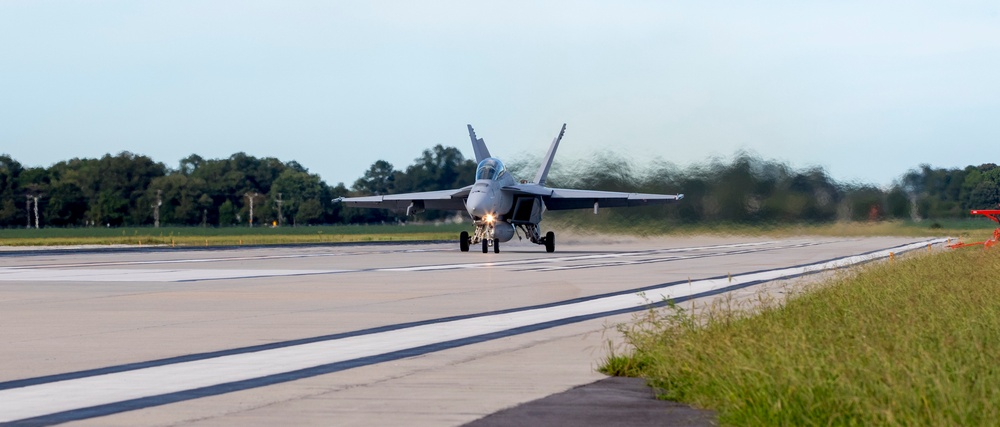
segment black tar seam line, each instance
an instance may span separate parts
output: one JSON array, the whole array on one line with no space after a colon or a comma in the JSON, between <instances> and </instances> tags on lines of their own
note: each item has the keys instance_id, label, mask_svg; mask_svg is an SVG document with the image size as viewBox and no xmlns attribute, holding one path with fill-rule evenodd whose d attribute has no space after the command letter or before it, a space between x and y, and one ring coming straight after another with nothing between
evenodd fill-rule
<instances>
[{"instance_id":1,"label":"black tar seam line","mask_svg":"<svg viewBox=\"0 0 1000 427\"><path fill-rule=\"evenodd\" d=\"M232 349L201 353L80 371L4 382L0 382L0 390L10 389L135 370L167 365L261 351L372 334L453 321L555 307L616 296L646 292L652 290L686 284L693 281L716 280L730 277L730 275L712 277L663 283L634 289L614 292L537 305L455 316L389 325L347 332ZM901 245L893 248L879 249L859 254L775 269L759 270L737 274L739 276L748 275L783 269L796 268L826 263L855 256L861 256L905 246Z\"/></svg>"}]
</instances>

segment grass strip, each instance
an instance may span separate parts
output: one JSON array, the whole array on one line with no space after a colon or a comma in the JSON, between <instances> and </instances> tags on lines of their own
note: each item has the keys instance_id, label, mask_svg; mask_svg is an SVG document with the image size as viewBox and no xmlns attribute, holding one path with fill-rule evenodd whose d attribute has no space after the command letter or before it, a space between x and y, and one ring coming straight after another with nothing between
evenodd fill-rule
<instances>
[{"instance_id":1,"label":"grass strip","mask_svg":"<svg viewBox=\"0 0 1000 427\"><path fill-rule=\"evenodd\" d=\"M468 225L459 224L423 225L322 226L309 227L251 228L242 227L208 228L193 227L85 228L8 229L0 231L0 245L7 246L105 245L217 246L332 243L343 242L438 240L457 240L460 231L470 229Z\"/></svg>"},{"instance_id":2,"label":"grass strip","mask_svg":"<svg viewBox=\"0 0 1000 427\"><path fill-rule=\"evenodd\" d=\"M619 326L631 351L609 356L601 369L609 374L645 377L659 392L660 397L718 411L722 425L997 425L1000 415L1000 284L1000 251L969 249L928 255L916 255L866 266L858 272L821 285L812 285L781 302L761 294L752 305L724 301L702 309L686 310L676 306L650 311L635 323Z\"/></svg>"},{"instance_id":3,"label":"grass strip","mask_svg":"<svg viewBox=\"0 0 1000 427\"><path fill-rule=\"evenodd\" d=\"M547 219L548 225L562 229L573 229L580 232L598 232L608 234L621 234L638 236L677 235L711 235L788 237L808 235L815 236L846 237L889 236L918 237L939 237L944 235L964 238L968 236L992 231L998 225L991 221L980 218L912 222L914 221L877 221L869 222L843 221L823 223L767 223L755 224L720 222L708 222L693 224L679 224L643 217L634 218L623 215L587 216L574 212L567 214L558 212Z\"/></svg>"}]
</instances>

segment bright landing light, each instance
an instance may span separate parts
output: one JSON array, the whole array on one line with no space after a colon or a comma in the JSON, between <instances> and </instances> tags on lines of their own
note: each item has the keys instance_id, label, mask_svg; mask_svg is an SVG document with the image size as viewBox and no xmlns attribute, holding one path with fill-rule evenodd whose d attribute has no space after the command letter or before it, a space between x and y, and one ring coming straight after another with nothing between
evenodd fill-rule
<instances>
[{"instance_id":1,"label":"bright landing light","mask_svg":"<svg viewBox=\"0 0 1000 427\"><path fill-rule=\"evenodd\" d=\"M494 221L494 216L491 214L487 214L485 217L485 221L488 223L493 223Z\"/></svg>"}]
</instances>

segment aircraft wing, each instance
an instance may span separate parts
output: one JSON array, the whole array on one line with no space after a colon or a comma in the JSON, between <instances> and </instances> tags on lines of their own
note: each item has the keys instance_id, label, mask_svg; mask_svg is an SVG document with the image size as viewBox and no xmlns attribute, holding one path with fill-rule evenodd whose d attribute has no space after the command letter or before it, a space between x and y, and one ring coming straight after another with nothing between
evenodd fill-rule
<instances>
[{"instance_id":1,"label":"aircraft wing","mask_svg":"<svg viewBox=\"0 0 1000 427\"><path fill-rule=\"evenodd\" d=\"M395 194L360 197L340 198L335 200L352 207L390 209L400 211L407 211L411 205L418 210L430 209L441 210L465 210L464 200L469 196L472 185L458 189L444 190L437 191Z\"/></svg>"},{"instance_id":2,"label":"aircraft wing","mask_svg":"<svg viewBox=\"0 0 1000 427\"><path fill-rule=\"evenodd\" d=\"M654 205L671 203L683 199L683 194L672 195L662 194L634 193L587 190L552 188L531 184L523 184L506 188L521 194L540 196L548 210L561 210L594 208L595 203L600 207L628 207Z\"/></svg>"},{"instance_id":3,"label":"aircraft wing","mask_svg":"<svg viewBox=\"0 0 1000 427\"><path fill-rule=\"evenodd\" d=\"M560 210L593 208L595 203L602 207L628 207L667 204L683 199L683 194L674 195L599 191L552 188L552 195L543 198L547 210Z\"/></svg>"}]
</instances>

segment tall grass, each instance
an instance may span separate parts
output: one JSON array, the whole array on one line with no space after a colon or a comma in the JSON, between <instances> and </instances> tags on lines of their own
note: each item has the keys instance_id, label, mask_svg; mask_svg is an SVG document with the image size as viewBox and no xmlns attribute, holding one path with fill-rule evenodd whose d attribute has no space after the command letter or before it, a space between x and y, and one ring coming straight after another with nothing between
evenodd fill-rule
<instances>
[{"instance_id":1,"label":"tall grass","mask_svg":"<svg viewBox=\"0 0 1000 427\"><path fill-rule=\"evenodd\" d=\"M781 302L762 295L753 305L728 300L695 311L677 307L649 311L639 322L620 327L632 352L608 357L602 369L611 374L646 377L661 397L719 411L720 422L729 425L999 425L1000 417L1000 252L968 249L869 265L859 273L808 289Z\"/></svg>"}]
</instances>

